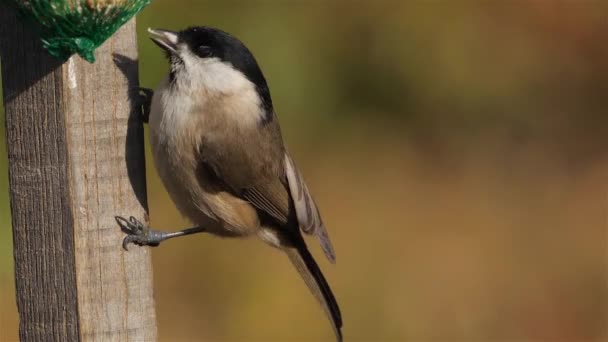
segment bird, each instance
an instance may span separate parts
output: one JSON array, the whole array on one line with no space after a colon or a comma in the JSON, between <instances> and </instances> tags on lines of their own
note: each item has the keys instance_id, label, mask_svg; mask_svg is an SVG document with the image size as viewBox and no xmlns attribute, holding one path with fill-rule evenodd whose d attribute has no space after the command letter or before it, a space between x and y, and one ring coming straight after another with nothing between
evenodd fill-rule
<instances>
[{"instance_id":1,"label":"bird","mask_svg":"<svg viewBox=\"0 0 608 342\"><path fill-rule=\"evenodd\" d=\"M118 222L127 234L123 241L124 249L131 243L143 246L158 246L161 242L176 237L205 232L223 237L256 237L285 253L325 312L331 324L337 341L342 341L342 317L338 303L323 273L307 247L303 234L315 236L329 262L335 263L335 252L317 206L301 174L284 144L277 115L274 109L268 84L252 52L236 37L222 30L207 26L197 26L178 31L159 29L148 29L151 40L163 50L169 62L169 72L150 95L148 112L149 136L155 167L162 182L179 212L196 226L173 232L154 230L133 217L115 216Z\"/></svg>"}]
</instances>

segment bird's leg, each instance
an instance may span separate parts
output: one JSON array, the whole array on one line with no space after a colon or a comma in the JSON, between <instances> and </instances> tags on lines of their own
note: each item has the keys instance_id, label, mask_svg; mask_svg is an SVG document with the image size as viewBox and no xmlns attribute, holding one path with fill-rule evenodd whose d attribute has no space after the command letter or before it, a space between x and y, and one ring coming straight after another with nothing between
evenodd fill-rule
<instances>
[{"instance_id":1,"label":"bird's leg","mask_svg":"<svg viewBox=\"0 0 608 342\"><path fill-rule=\"evenodd\" d=\"M138 95L138 103L141 107L142 119L144 123L148 123L151 109L151 105L153 94L153 90L148 88L139 88Z\"/></svg>"},{"instance_id":2,"label":"bird's leg","mask_svg":"<svg viewBox=\"0 0 608 342\"><path fill-rule=\"evenodd\" d=\"M127 251L128 244L133 243L142 246L157 246L162 242L169 239L181 236L204 232L206 230L200 226L189 228L174 232L165 232L153 230L146 226L138 220L131 216L128 220L123 217L117 216L115 218L123 231L128 234L123 240L123 248Z\"/></svg>"}]
</instances>

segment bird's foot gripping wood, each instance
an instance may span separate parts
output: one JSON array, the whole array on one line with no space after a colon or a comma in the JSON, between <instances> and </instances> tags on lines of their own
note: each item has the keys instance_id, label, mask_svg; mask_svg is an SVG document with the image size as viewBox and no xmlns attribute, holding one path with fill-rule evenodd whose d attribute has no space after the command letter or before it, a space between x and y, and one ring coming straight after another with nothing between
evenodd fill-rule
<instances>
[{"instance_id":1,"label":"bird's foot gripping wood","mask_svg":"<svg viewBox=\"0 0 608 342\"><path fill-rule=\"evenodd\" d=\"M123 240L122 246L126 250L128 250L128 244L133 243L142 246L157 246L164 240L163 235L167 233L152 230L148 227L132 216L128 220L123 217L117 216L115 218L123 231L128 234Z\"/></svg>"},{"instance_id":2,"label":"bird's foot gripping wood","mask_svg":"<svg viewBox=\"0 0 608 342\"><path fill-rule=\"evenodd\" d=\"M141 88L140 86L138 94L138 103L141 107L142 119L144 123L148 123L151 110L151 105L152 99L154 92L152 89L146 88Z\"/></svg>"},{"instance_id":3,"label":"bird's foot gripping wood","mask_svg":"<svg viewBox=\"0 0 608 342\"><path fill-rule=\"evenodd\" d=\"M157 246L162 242L169 239L181 236L205 232L205 228L198 226L189 228L174 232L166 232L153 230L148 227L132 216L128 220L125 218L117 215L115 218L123 231L128 234L123 240L123 249L128 250L128 244L133 243L142 246Z\"/></svg>"}]
</instances>

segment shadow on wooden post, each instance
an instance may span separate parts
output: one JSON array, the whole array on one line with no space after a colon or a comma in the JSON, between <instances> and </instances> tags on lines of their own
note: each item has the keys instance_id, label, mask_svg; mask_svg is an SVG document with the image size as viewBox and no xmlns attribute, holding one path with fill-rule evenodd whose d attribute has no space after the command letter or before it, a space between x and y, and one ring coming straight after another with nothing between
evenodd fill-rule
<instances>
[{"instance_id":1,"label":"shadow on wooden post","mask_svg":"<svg viewBox=\"0 0 608 342\"><path fill-rule=\"evenodd\" d=\"M129 252L123 251L121 245L123 234L114 219L115 215L133 215L147 222L143 129L135 101L138 86L135 20L130 21L97 50L97 63L89 64L76 55L65 61L56 61L44 51L36 34L17 19L13 11L0 4L0 48L5 108L17 299L20 321L20 337L22 341L39 340L73 341L80 340L156 340L156 322L152 289L152 271L150 250L133 246ZM120 55L123 62L114 60L115 55Z\"/></svg>"}]
</instances>

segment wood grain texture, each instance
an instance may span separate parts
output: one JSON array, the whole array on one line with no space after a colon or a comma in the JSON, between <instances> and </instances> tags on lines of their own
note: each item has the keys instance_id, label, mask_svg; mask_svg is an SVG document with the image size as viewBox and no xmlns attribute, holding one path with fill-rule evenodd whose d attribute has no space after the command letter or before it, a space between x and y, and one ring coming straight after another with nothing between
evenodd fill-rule
<instances>
[{"instance_id":1,"label":"wood grain texture","mask_svg":"<svg viewBox=\"0 0 608 342\"><path fill-rule=\"evenodd\" d=\"M59 63L46 55L30 30L25 30L6 9L0 8L1 35L0 44L8 153L10 194L12 215L17 303L20 316L20 337L22 341L65 340L77 340L79 334L74 251L74 227L68 186L67 149L61 98L62 77ZM11 33L5 32L9 25L12 29ZM15 37L23 39L16 42Z\"/></svg>"},{"instance_id":2,"label":"wood grain texture","mask_svg":"<svg viewBox=\"0 0 608 342\"><path fill-rule=\"evenodd\" d=\"M76 55L63 62L52 59L41 48L38 37L16 20L13 12L0 5L0 43L9 161L9 180L13 228L17 301L20 319L20 336L22 341L128 341L156 341L156 322L152 289L152 269L149 249L132 246L129 252L122 251L121 242L124 236L114 219L115 215L133 215L147 222L147 212L142 124L137 107L132 101L137 93L137 50L134 19L129 22L96 51L96 64L90 64Z\"/></svg>"}]
</instances>

